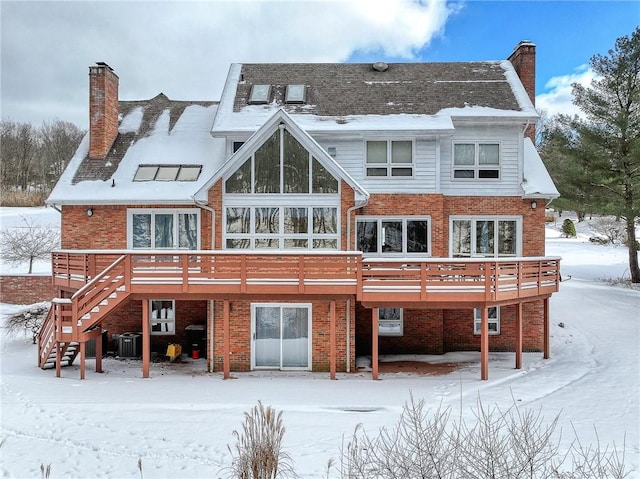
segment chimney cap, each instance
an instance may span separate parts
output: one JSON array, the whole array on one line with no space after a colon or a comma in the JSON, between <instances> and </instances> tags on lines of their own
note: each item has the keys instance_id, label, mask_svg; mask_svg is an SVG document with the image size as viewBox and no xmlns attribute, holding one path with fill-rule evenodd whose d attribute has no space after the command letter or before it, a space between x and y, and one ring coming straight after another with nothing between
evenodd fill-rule
<instances>
[{"instance_id":1,"label":"chimney cap","mask_svg":"<svg viewBox=\"0 0 640 479\"><path fill-rule=\"evenodd\" d=\"M514 47L514 51L521 47L526 46L530 46L535 47L536 45L532 41L528 40L522 40Z\"/></svg>"},{"instance_id":2,"label":"chimney cap","mask_svg":"<svg viewBox=\"0 0 640 479\"><path fill-rule=\"evenodd\" d=\"M96 66L97 65L101 67L105 67L109 69L111 71L113 71L113 67L112 69L107 63L103 62L96 62Z\"/></svg>"}]
</instances>

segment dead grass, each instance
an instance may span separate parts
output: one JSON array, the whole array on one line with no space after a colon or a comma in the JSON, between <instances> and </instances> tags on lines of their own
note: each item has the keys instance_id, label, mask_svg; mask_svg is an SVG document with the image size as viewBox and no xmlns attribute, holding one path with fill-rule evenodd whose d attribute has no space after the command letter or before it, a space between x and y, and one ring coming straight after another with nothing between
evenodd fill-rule
<instances>
[{"instance_id":1,"label":"dead grass","mask_svg":"<svg viewBox=\"0 0 640 479\"><path fill-rule=\"evenodd\" d=\"M3 190L0 196L0 206L5 207L34 207L43 206L48 195L44 192L33 192L17 191Z\"/></svg>"}]
</instances>

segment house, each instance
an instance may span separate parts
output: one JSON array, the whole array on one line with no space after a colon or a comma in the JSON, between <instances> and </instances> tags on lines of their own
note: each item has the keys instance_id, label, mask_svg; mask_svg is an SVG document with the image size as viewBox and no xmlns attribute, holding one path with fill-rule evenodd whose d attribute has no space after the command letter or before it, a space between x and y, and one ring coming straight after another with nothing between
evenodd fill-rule
<instances>
[{"instance_id":1,"label":"house","mask_svg":"<svg viewBox=\"0 0 640 479\"><path fill-rule=\"evenodd\" d=\"M537 115L534 107L535 45L527 41L519 43L507 60L454 63L299 64L231 64L220 101L174 101L161 94L147 101L119 101L117 74L104 62L90 67L90 130L47 201L62 214L62 249L53 253L53 280L60 293L40 334L39 363L58 371L79 353L84 378L87 343L107 331L108 341L141 340L127 346L142 357L142 377L149 377L153 351L163 356L170 344L206 358L206 369L224 373L257 369L327 371L333 379L337 371L354 371L356 356L372 356L372 378L378 378L378 354L439 354L456 350L481 351L481 379L488 379L488 351L513 351L519 369L523 350L549 354L549 299L559 286L559 258L545 257L544 208L558 193L533 145ZM102 341L95 341L96 369L101 371Z\"/></svg>"}]
</instances>

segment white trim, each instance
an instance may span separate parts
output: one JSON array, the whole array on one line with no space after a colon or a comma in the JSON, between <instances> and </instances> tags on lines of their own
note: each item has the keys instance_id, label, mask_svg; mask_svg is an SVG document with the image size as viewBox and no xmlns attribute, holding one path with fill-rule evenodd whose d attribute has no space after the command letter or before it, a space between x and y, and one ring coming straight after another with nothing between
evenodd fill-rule
<instances>
[{"instance_id":1,"label":"white trim","mask_svg":"<svg viewBox=\"0 0 640 479\"><path fill-rule=\"evenodd\" d=\"M152 248L150 249L165 251L165 250L190 251L194 251L189 249L177 249L177 243L179 240L179 223L178 216L181 214L195 214L197 218L197 242L195 250L200 250L201 246L201 231L202 227L201 218L201 208L193 207L195 208L127 208L127 248L135 252L140 250L133 247L133 215L152 215L151 226L151 236L153 244L154 232L154 226L153 216L157 214L172 214L174 218L173 230L174 246L170 248Z\"/></svg>"},{"instance_id":2,"label":"white trim","mask_svg":"<svg viewBox=\"0 0 640 479\"><path fill-rule=\"evenodd\" d=\"M368 180L387 180L391 178L396 179L411 179L415 178L416 170L416 141L415 137L400 137L384 138L378 137L366 136L363 139L363 155L364 161L362 177ZM411 142L411 163L392 163L392 148L393 142ZM387 146L387 159L386 163L369 163L367 148L369 142L386 142ZM369 168L384 168L388 171L386 175L379 176L375 175L369 176L367 172ZM400 175L393 175L393 168L401 168L405 169L411 167L411 175L404 176Z\"/></svg>"},{"instance_id":3,"label":"white trim","mask_svg":"<svg viewBox=\"0 0 640 479\"><path fill-rule=\"evenodd\" d=\"M523 217L519 215L451 215L449 218L449 256L453 258L454 254L453 248L454 244L453 229L453 221L471 221L471 232L470 259L477 258L487 258L516 259L522 257L523 243ZM516 221L516 247L514 255L504 256L498 256L498 248L495 248L494 255L488 256L475 254L476 249L475 228L474 226L476 221L494 221L494 242L498 240L497 230L499 221ZM461 259L461 256L455 257ZM526 259L533 259L527 257Z\"/></svg>"},{"instance_id":4,"label":"white trim","mask_svg":"<svg viewBox=\"0 0 640 479\"><path fill-rule=\"evenodd\" d=\"M399 337L403 336L404 328L404 308L378 308L379 312L384 309L395 309L399 310L400 314L399 319L383 319L381 315L379 316L378 323L378 336L393 337ZM386 326L392 327L395 325L399 326L399 330L391 331L381 332L381 326Z\"/></svg>"},{"instance_id":5,"label":"white trim","mask_svg":"<svg viewBox=\"0 0 640 479\"><path fill-rule=\"evenodd\" d=\"M172 299L149 299L149 318L146 319L149 321L149 331L152 336L159 336L176 335L176 302ZM154 317L153 302L171 302L171 308L167 309L167 316ZM160 312L164 311L164 307L158 311L160 311ZM154 329L154 324L158 329ZM169 311L172 313L169 315Z\"/></svg>"},{"instance_id":6,"label":"white trim","mask_svg":"<svg viewBox=\"0 0 640 479\"><path fill-rule=\"evenodd\" d=\"M430 257L432 252L432 221L430 215L409 216L383 215L357 215L355 219L356 227L355 242L356 249L358 245L358 223L364 221L377 221L377 246L375 252L364 252L368 257L379 256L388 257L392 256L397 257L413 257L417 256L424 257ZM427 221L427 252L407 252L407 221ZM382 252L383 244L382 222L398 221L402 222L402 252Z\"/></svg>"}]
</instances>

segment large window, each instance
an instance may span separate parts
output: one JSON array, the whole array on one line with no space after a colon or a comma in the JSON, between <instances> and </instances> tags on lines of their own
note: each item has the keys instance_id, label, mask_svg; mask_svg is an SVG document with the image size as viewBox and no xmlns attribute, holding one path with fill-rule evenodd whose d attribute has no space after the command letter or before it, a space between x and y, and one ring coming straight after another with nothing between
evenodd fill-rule
<instances>
[{"instance_id":1,"label":"large window","mask_svg":"<svg viewBox=\"0 0 640 479\"><path fill-rule=\"evenodd\" d=\"M490 335L495 335L500 334L500 307L489 307L488 310L488 329ZM479 308L474 308L474 335L481 335L481 328L482 310Z\"/></svg>"},{"instance_id":2,"label":"large window","mask_svg":"<svg viewBox=\"0 0 640 479\"><path fill-rule=\"evenodd\" d=\"M249 206L245 207L226 207L225 212L226 227L225 234L227 248L260 249L264 248L285 249L338 249L338 212L336 207L316 207Z\"/></svg>"},{"instance_id":3,"label":"large window","mask_svg":"<svg viewBox=\"0 0 640 479\"><path fill-rule=\"evenodd\" d=\"M403 308L379 308L378 336L403 336Z\"/></svg>"},{"instance_id":4,"label":"large window","mask_svg":"<svg viewBox=\"0 0 640 479\"><path fill-rule=\"evenodd\" d=\"M451 256L456 257L513 257L521 255L521 219L512 217L486 217L470 218L456 217L451 219L450 227L451 245Z\"/></svg>"},{"instance_id":5,"label":"large window","mask_svg":"<svg viewBox=\"0 0 640 479\"><path fill-rule=\"evenodd\" d=\"M366 141L366 177L412 177L414 168L413 161L413 142L409 140L397 140L381 141L378 140L374 141Z\"/></svg>"},{"instance_id":6,"label":"large window","mask_svg":"<svg viewBox=\"0 0 640 479\"><path fill-rule=\"evenodd\" d=\"M413 254L425 256L430 254L429 221L428 217L395 218L391 217L357 217L357 243L356 248L364 253L377 254Z\"/></svg>"},{"instance_id":7,"label":"large window","mask_svg":"<svg viewBox=\"0 0 640 479\"><path fill-rule=\"evenodd\" d=\"M225 193L231 194L337 194L339 190L339 182L317 159L313 157L293 135L283 128L277 130L225 181Z\"/></svg>"},{"instance_id":8,"label":"large window","mask_svg":"<svg viewBox=\"0 0 640 479\"><path fill-rule=\"evenodd\" d=\"M150 300L150 329L152 335L171 335L175 334L175 301L171 300Z\"/></svg>"},{"instance_id":9,"label":"large window","mask_svg":"<svg viewBox=\"0 0 640 479\"><path fill-rule=\"evenodd\" d=\"M496 143L455 143L453 146L453 177L456 179L500 179L500 145Z\"/></svg>"},{"instance_id":10,"label":"large window","mask_svg":"<svg viewBox=\"0 0 640 479\"><path fill-rule=\"evenodd\" d=\"M180 210L160 209L152 210L134 209L128 211L128 243L130 248L139 249L199 249L199 211L194 209Z\"/></svg>"}]
</instances>

